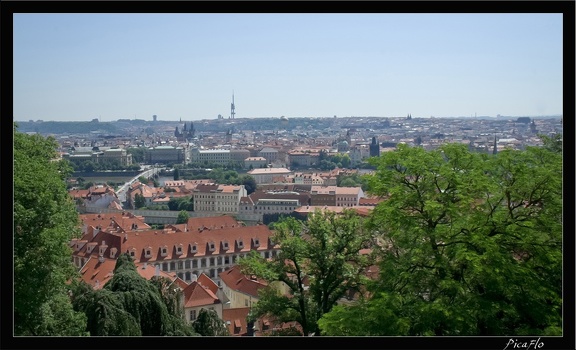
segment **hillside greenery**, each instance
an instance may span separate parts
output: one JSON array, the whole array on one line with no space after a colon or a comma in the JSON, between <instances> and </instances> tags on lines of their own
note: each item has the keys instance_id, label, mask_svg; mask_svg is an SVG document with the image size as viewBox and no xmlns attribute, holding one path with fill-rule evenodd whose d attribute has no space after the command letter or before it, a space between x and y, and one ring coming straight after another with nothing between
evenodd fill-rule
<instances>
[{"instance_id":1,"label":"hillside greenery","mask_svg":"<svg viewBox=\"0 0 576 350\"><path fill-rule=\"evenodd\" d=\"M66 189L65 180L72 170L66 162L57 160L57 141L52 137L43 137L37 134L29 135L18 131L18 126L15 122L13 128L14 144L13 148L14 180L13 246L14 268L13 275L14 297L14 335L57 336L69 336L86 335L85 329L86 319L85 314L74 311L68 295L67 282L78 275L71 261L71 249L68 245L71 239L80 235L78 215L73 202Z\"/></svg>"}]
</instances>

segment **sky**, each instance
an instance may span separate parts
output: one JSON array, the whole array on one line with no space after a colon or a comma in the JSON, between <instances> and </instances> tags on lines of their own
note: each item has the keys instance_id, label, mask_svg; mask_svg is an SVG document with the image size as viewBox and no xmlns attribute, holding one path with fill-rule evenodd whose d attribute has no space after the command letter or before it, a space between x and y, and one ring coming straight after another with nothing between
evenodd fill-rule
<instances>
[{"instance_id":1,"label":"sky","mask_svg":"<svg viewBox=\"0 0 576 350\"><path fill-rule=\"evenodd\" d=\"M133 119L178 121L229 118L234 95L235 118L281 117L349 117L354 116L411 117L532 116L562 115L563 111L563 63L562 14L480 13L276 13L101 13L14 13L13 19L13 120L75 121Z\"/></svg>"}]
</instances>

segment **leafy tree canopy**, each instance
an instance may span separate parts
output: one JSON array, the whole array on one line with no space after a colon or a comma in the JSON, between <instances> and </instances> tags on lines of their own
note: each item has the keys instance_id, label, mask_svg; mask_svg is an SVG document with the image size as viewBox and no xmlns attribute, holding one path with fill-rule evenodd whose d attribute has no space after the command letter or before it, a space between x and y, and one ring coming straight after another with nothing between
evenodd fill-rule
<instances>
[{"instance_id":1,"label":"leafy tree canopy","mask_svg":"<svg viewBox=\"0 0 576 350\"><path fill-rule=\"evenodd\" d=\"M529 147L523 151L505 150L494 156L469 152L465 145L446 144L435 150L429 151L404 145L371 160L377 167L376 173L370 177L370 192L388 198L375 208L370 219L370 226L380 242L380 278L369 286L372 297L351 307L337 306L318 323L327 335L561 335L562 318L562 156L543 147ZM367 322L343 322L350 319L359 319Z\"/></svg>"},{"instance_id":2,"label":"leafy tree canopy","mask_svg":"<svg viewBox=\"0 0 576 350\"><path fill-rule=\"evenodd\" d=\"M259 300L253 308L254 317L267 316L281 322L298 321L302 327L305 334L321 334L316 322L323 314L327 313L348 290L356 288L362 283L362 273L369 264L368 256L359 254L360 250L366 247L369 242L369 237L363 227L360 218L352 211L346 211L341 215L330 212L322 212L318 210L305 222L288 216L274 225L275 233L272 239L282 247L280 253L269 262L253 251L247 258L239 259L239 264L245 273L254 275L267 281L271 287L261 292ZM290 295L281 294L274 286L286 285Z\"/></svg>"},{"instance_id":3,"label":"leafy tree canopy","mask_svg":"<svg viewBox=\"0 0 576 350\"><path fill-rule=\"evenodd\" d=\"M188 221L189 215L187 211L183 210L179 212L177 219L176 224L183 224L187 222Z\"/></svg>"},{"instance_id":4,"label":"leafy tree canopy","mask_svg":"<svg viewBox=\"0 0 576 350\"><path fill-rule=\"evenodd\" d=\"M78 215L73 201L67 192L65 180L71 171L68 162L57 160L57 141L52 137L43 137L37 134L30 135L19 132L14 124L13 162L14 166L14 229L13 233L14 243L13 251L14 261L14 334L19 335L41 335L45 336L84 335L83 329L86 322L84 315L74 312L68 294L67 281L76 276L76 271L71 262L71 250L68 244L71 239L80 235Z\"/></svg>"},{"instance_id":5,"label":"leafy tree canopy","mask_svg":"<svg viewBox=\"0 0 576 350\"><path fill-rule=\"evenodd\" d=\"M139 275L129 254L125 253L119 256L114 271L114 276L99 290L94 290L82 284L77 285L74 291L74 305L76 309L84 312L88 319L87 329L91 335L138 336L196 335L191 326L187 324L182 315L181 301L181 291L173 286L173 282L165 278L154 277L150 282Z\"/></svg>"},{"instance_id":6,"label":"leafy tree canopy","mask_svg":"<svg viewBox=\"0 0 576 350\"><path fill-rule=\"evenodd\" d=\"M193 323L193 327L196 332L202 336L226 336L230 335L226 324L223 320L219 318L217 313L213 310L208 310L203 308L201 309L197 318Z\"/></svg>"}]
</instances>

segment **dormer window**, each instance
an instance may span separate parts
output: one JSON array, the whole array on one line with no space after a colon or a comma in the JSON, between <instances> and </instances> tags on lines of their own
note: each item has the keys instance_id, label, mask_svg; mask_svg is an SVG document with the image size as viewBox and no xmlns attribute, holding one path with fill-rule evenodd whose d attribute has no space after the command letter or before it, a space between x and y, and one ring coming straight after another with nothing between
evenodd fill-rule
<instances>
[{"instance_id":1,"label":"dormer window","mask_svg":"<svg viewBox=\"0 0 576 350\"><path fill-rule=\"evenodd\" d=\"M163 257L167 255L167 247L165 246L164 245L161 249L161 254Z\"/></svg>"},{"instance_id":2,"label":"dormer window","mask_svg":"<svg viewBox=\"0 0 576 350\"><path fill-rule=\"evenodd\" d=\"M132 258L136 257L135 256L136 251L135 248L132 248L129 253Z\"/></svg>"},{"instance_id":3,"label":"dormer window","mask_svg":"<svg viewBox=\"0 0 576 350\"><path fill-rule=\"evenodd\" d=\"M152 254L152 251L151 247L147 247L145 251L145 257L147 258L151 258Z\"/></svg>"},{"instance_id":4,"label":"dormer window","mask_svg":"<svg viewBox=\"0 0 576 350\"><path fill-rule=\"evenodd\" d=\"M227 241L224 241L223 244L223 248L224 250L228 250L229 249L229 245Z\"/></svg>"},{"instance_id":5,"label":"dormer window","mask_svg":"<svg viewBox=\"0 0 576 350\"><path fill-rule=\"evenodd\" d=\"M191 251L192 253L196 253L197 251L197 244L195 243L193 244L191 244Z\"/></svg>"},{"instance_id":6,"label":"dormer window","mask_svg":"<svg viewBox=\"0 0 576 350\"><path fill-rule=\"evenodd\" d=\"M209 249L210 251L214 251L215 250L215 246L214 242L210 242L209 245Z\"/></svg>"},{"instance_id":7,"label":"dormer window","mask_svg":"<svg viewBox=\"0 0 576 350\"><path fill-rule=\"evenodd\" d=\"M176 245L176 254L181 255L182 253L182 246L180 243L177 247Z\"/></svg>"},{"instance_id":8,"label":"dormer window","mask_svg":"<svg viewBox=\"0 0 576 350\"><path fill-rule=\"evenodd\" d=\"M254 238L253 240L254 244L255 247L259 247L260 244L258 243L260 243L258 238Z\"/></svg>"},{"instance_id":9,"label":"dormer window","mask_svg":"<svg viewBox=\"0 0 576 350\"><path fill-rule=\"evenodd\" d=\"M237 241L238 246L239 248L243 248L244 247L243 242L241 239Z\"/></svg>"},{"instance_id":10,"label":"dormer window","mask_svg":"<svg viewBox=\"0 0 576 350\"><path fill-rule=\"evenodd\" d=\"M117 248L113 247L115 248L111 248L110 253L110 258L113 259L115 258L117 252Z\"/></svg>"}]
</instances>

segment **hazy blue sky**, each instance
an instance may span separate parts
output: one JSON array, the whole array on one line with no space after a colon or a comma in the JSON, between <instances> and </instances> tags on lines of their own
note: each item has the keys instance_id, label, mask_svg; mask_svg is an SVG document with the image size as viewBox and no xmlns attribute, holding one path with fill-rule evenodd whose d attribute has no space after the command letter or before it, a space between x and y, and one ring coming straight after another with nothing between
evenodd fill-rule
<instances>
[{"instance_id":1,"label":"hazy blue sky","mask_svg":"<svg viewBox=\"0 0 576 350\"><path fill-rule=\"evenodd\" d=\"M220 114L228 119L234 90L236 118L274 117L395 116L431 117L482 116L534 116L562 114L563 91L562 84L562 14L282 14L220 13L216 14L14 14L13 89L14 119L87 121L96 118L106 122L122 118L151 120L154 114L161 120L184 120L215 119Z\"/></svg>"}]
</instances>

